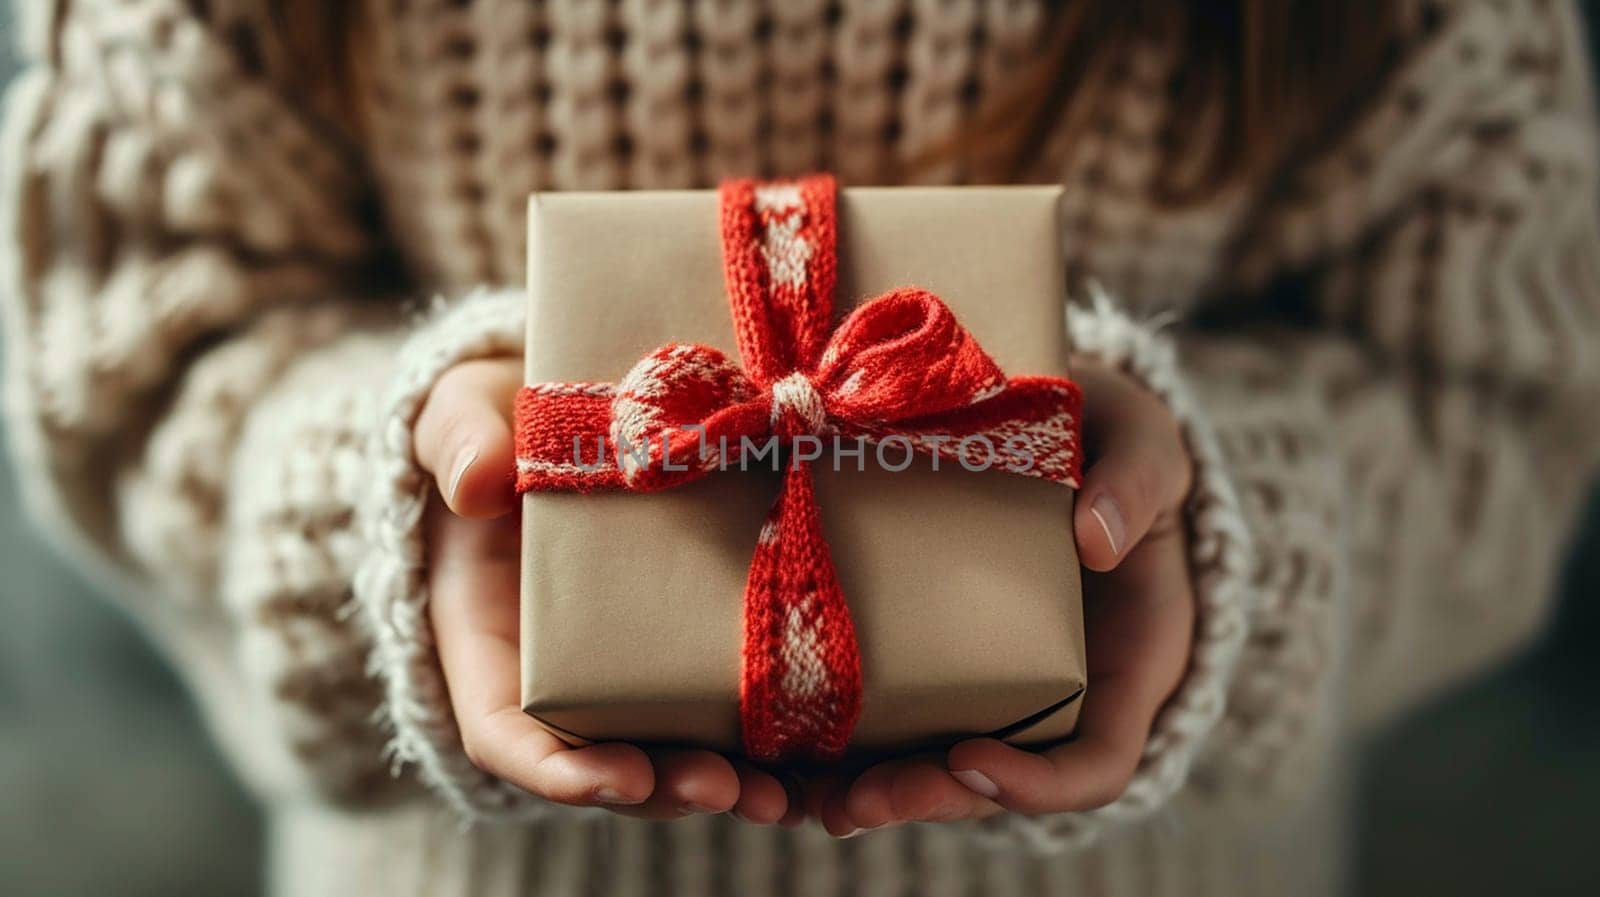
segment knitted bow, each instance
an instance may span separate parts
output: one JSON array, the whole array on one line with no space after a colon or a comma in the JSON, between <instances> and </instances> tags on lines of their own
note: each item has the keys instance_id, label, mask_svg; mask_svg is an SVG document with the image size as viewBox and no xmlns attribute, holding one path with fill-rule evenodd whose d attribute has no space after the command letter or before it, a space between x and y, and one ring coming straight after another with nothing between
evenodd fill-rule
<instances>
[{"instance_id":1,"label":"knitted bow","mask_svg":"<svg viewBox=\"0 0 1600 897\"><path fill-rule=\"evenodd\" d=\"M861 709L861 667L853 625L822 531L810 465L824 451L823 437L877 444L880 460L887 445L900 442L900 470L913 450L974 469L993 467L1077 486L1080 394L1075 384L1059 377L1006 377L938 298L922 289L902 288L864 302L829 335L836 267L834 181L825 175L788 182L732 181L720 190L725 276L743 368L715 348L673 343L647 355L617 383L544 383L523 387L517 398L518 491L657 490L696 479L716 469L785 459L780 492L758 537L745 591L741 723L745 749L753 759L835 759L844 752Z\"/></svg>"}]
</instances>

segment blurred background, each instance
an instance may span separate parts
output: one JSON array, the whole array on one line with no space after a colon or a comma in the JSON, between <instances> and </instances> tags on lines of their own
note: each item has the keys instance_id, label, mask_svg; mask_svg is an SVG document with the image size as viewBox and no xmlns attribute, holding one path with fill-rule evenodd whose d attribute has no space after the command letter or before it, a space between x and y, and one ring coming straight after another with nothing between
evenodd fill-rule
<instances>
[{"instance_id":1,"label":"blurred background","mask_svg":"<svg viewBox=\"0 0 1600 897\"><path fill-rule=\"evenodd\" d=\"M0 871L0 894L27 897L54 895L250 895L260 892L261 820L203 733L183 690L124 616L93 594L21 518L12 469L0 463ZM1561 613L1537 648L1505 667L1448 695L1383 734L1364 749L1356 807L1353 892L1361 897L1600 894L1600 866L1592 852L1600 817L1600 611L1600 497L1598 490L1565 571ZM0 8L0 86L16 68L8 3Z\"/></svg>"}]
</instances>

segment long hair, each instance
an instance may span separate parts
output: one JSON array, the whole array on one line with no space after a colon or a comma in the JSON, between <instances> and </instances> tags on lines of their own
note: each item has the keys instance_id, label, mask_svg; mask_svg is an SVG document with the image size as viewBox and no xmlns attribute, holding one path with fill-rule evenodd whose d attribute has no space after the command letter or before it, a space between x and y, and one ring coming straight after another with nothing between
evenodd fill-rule
<instances>
[{"instance_id":1,"label":"long hair","mask_svg":"<svg viewBox=\"0 0 1600 897\"><path fill-rule=\"evenodd\" d=\"M360 99L372 48L366 46L367 38L364 5L360 0L265 0L266 23L286 55L283 75L297 95L310 98L319 111L352 135L362 131L363 108Z\"/></svg>"},{"instance_id":2,"label":"long hair","mask_svg":"<svg viewBox=\"0 0 1600 897\"><path fill-rule=\"evenodd\" d=\"M1033 63L1011 88L978 113L977 121L940 151L961 157L975 181L1009 182L1027 177L1053 138L1061 151L1070 154L1074 138L1088 127L1088 86L1152 36L1176 43L1182 63L1165 88L1170 111L1161 140L1168 163L1158 167L1156 196L1175 205L1201 199L1240 179L1264 174L1284 157L1336 124L1379 83L1380 75L1396 55L1402 4L1386 0L1083 0L1056 5Z\"/></svg>"},{"instance_id":3,"label":"long hair","mask_svg":"<svg viewBox=\"0 0 1600 897\"><path fill-rule=\"evenodd\" d=\"M975 182L1014 182L1035 174L1036 161L1053 138L1070 154L1074 135L1083 131L1094 80L1155 33L1177 41L1184 63L1166 88L1170 111L1163 143L1171 164L1161 165L1156 196L1175 205L1200 199L1241 178L1261 175L1359 100L1395 54L1399 11L1412 5L1387 0L1068 0L1052 4L1032 62L1010 87L981 108L962 131L910 166L957 157ZM317 0L268 0L270 22L279 28L295 62L294 71L314 92L345 104L345 121L359 128L358 81L364 54L360 3Z\"/></svg>"}]
</instances>

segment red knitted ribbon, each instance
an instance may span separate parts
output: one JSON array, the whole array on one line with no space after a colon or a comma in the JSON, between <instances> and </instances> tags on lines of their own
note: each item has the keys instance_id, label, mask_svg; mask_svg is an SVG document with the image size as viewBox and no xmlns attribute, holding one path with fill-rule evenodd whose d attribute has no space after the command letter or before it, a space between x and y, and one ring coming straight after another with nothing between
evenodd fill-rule
<instances>
[{"instance_id":1,"label":"red knitted ribbon","mask_svg":"<svg viewBox=\"0 0 1600 897\"><path fill-rule=\"evenodd\" d=\"M773 466L769 436L785 448L781 490L757 539L745 591L741 718L745 751L756 759L830 760L843 754L861 710L862 672L853 625L822 530L809 460L831 440L899 443L905 448L971 467L988 466L1077 486L1081 395L1071 380L1049 377L1006 377L937 297L917 288L901 288L861 304L829 336L836 271L834 181L826 175L785 182L730 181L721 189L721 225L726 283L743 367L706 345L671 344L648 354L617 383L545 383L522 387L516 402L518 491L660 490L751 461Z\"/></svg>"}]
</instances>

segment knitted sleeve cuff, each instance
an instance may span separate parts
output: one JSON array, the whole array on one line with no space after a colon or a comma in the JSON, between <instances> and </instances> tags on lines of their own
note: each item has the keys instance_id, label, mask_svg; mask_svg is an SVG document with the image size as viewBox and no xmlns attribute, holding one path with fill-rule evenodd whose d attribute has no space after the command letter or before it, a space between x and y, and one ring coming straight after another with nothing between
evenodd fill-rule
<instances>
[{"instance_id":1,"label":"knitted sleeve cuff","mask_svg":"<svg viewBox=\"0 0 1600 897\"><path fill-rule=\"evenodd\" d=\"M413 448L413 426L436 380L451 367L469 359L522 354L526 303L520 290L482 290L439 308L402 348L393 379L379 409L369 448L372 487L362 501L361 514L370 548L353 585L357 601L373 639L372 668L384 687L384 721L393 729L389 748L396 766L415 765L421 779L467 817L533 818L552 806L475 768L467 759L449 700L428 618L423 518L433 480L418 465Z\"/></svg>"},{"instance_id":2,"label":"knitted sleeve cuff","mask_svg":"<svg viewBox=\"0 0 1600 897\"><path fill-rule=\"evenodd\" d=\"M1189 672L1155 721L1137 772L1123 794L1113 803L1093 811L1032 817L1009 814L985 822L985 832L1005 844L1019 841L1035 850L1056 851L1087 845L1105 826L1139 820L1161 807L1185 784L1197 752L1222 717L1228 685L1247 635L1253 593L1249 578L1255 559L1242 508L1226 468L1216 434L1182 378L1173 344L1150 326L1138 324L1097 291L1090 306L1069 305L1066 322L1075 351L1096 357L1130 375L1166 402L1179 421L1195 468L1193 489L1186 505L1190 537L1190 562L1196 597L1196 625Z\"/></svg>"}]
</instances>

